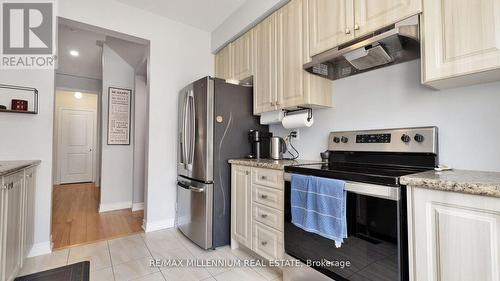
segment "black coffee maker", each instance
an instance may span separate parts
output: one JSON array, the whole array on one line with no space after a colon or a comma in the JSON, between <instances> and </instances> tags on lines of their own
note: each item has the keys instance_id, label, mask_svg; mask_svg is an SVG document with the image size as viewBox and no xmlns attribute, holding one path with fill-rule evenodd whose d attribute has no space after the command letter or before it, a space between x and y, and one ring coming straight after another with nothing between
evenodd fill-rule
<instances>
[{"instance_id":1,"label":"black coffee maker","mask_svg":"<svg viewBox=\"0 0 500 281\"><path fill-rule=\"evenodd\" d=\"M273 135L272 133L264 131L254 130L250 130L249 135L249 141L251 144L251 154L247 158L254 159L266 159L270 158L270 139Z\"/></svg>"}]
</instances>

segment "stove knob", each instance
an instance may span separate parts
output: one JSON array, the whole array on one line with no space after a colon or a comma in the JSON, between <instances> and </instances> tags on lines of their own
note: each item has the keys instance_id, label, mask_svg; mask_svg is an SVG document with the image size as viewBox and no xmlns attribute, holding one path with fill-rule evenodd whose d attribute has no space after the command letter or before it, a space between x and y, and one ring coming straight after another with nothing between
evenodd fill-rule
<instances>
[{"instance_id":1,"label":"stove knob","mask_svg":"<svg viewBox=\"0 0 500 281\"><path fill-rule=\"evenodd\" d=\"M338 137L334 137L333 140L335 143L339 143L340 142L340 138Z\"/></svg>"},{"instance_id":2,"label":"stove knob","mask_svg":"<svg viewBox=\"0 0 500 281\"><path fill-rule=\"evenodd\" d=\"M414 139L415 141L420 143L424 141L424 136L420 134L416 134L414 137Z\"/></svg>"},{"instance_id":3,"label":"stove knob","mask_svg":"<svg viewBox=\"0 0 500 281\"><path fill-rule=\"evenodd\" d=\"M411 141L411 137L408 135L404 134L401 136L401 140L405 143L409 143Z\"/></svg>"},{"instance_id":4,"label":"stove knob","mask_svg":"<svg viewBox=\"0 0 500 281\"><path fill-rule=\"evenodd\" d=\"M341 140L342 143L347 143L348 142L348 138L346 137L342 137Z\"/></svg>"}]
</instances>

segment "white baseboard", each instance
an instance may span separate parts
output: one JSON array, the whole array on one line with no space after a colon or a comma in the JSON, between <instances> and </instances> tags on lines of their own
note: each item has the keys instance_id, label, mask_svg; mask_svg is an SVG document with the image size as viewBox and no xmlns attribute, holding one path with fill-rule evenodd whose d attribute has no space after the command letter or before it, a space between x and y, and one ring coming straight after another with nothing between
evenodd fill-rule
<instances>
[{"instance_id":1,"label":"white baseboard","mask_svg":"<svg viewBox=\"0 0 500 281\"><path fill-rule=\"evenodd\" d=\"M173 218L171 219L163 220L150 222L146 221L144 221L144 227L145 232L151 232L160 230L174 227L174 225L175 219Z\"/></svg>"},{"instance_id":2,"label":"white baseboard","mask_svg":"<svg viewBox=\"0 0 500 281\"><path fill-rule=\"evenodd\" d=\"M39 255L49 254L52 252L51 247L51 243L50 241L46 241L46 242L37 243L33 245L33 246L29 252L28 257L41 256Z\"/></svg>"},{"instance_id":3,"label":"white baseboard","mask_svg":"<svg viewBox=\"0 0 500 281\"><path fill-rule=\"evenodd\" d=\"M121 202L100 204L99 211L100 213L105 212L112 211L116 210L127 209L132 207L132 202L130 201L124 201L126 202Z\"/></svg>"},{"instance_id":4,"label":"white baseboard","mask_svg":"<svg viewBox=\"0 0 500 281\"><path fill-rule=\"evenodd\" d=\"M145 209L144 208L144 202L140 203L133 203L132 206L132 210L133 212L141 210Z\"/></svg>"}]
</instances>

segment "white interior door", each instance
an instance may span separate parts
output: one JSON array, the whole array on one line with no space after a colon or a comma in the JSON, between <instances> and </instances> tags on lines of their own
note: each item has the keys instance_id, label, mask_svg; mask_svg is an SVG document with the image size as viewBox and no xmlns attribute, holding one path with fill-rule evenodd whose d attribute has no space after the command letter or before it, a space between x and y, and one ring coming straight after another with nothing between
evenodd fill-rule
<instances>
[{"instance_id":1,"label":"white interior door","mask_svg":"<svg viewBox=\"0 0 500 281\"><path fill-rule=\"evenodd\" d=\"M94 143L95 121L95 112L84 110L61 109L60 116L59 130L60 142L59 150L60 154L60 167L61 183L66 183L89 182L93 181L94 161Z\"/></svg>"}]
</instances>

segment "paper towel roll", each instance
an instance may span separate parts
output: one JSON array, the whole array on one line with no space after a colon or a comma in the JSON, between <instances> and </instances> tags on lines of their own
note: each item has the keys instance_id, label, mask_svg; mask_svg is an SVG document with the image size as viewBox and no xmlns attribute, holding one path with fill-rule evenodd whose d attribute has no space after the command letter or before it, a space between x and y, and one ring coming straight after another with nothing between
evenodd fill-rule
<instances>
[{"instance_id":1,"label":"paper towel roll","mask_svg":"<svg viewBox=\"0 0 500 281\"><path fill-rule=\"evenodd\" d=\"M307 112L305 113L295 114L283 117L282 123L283 127L287 129L293 129L305 127L309 127L313 126L314 121L312 117L308 122L308 114Z\"/></svg>"}]
</instances>

